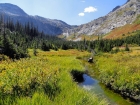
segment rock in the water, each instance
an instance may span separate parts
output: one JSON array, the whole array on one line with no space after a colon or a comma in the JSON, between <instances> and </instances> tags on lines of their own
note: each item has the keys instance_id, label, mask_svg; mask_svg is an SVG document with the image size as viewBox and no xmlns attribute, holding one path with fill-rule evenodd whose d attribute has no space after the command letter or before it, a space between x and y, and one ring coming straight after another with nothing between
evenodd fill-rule
<instances>
[{"instance_id":1,"label":"rock in the water","mask_svg":"<svg viewBox=\"0 0 140 105\"><path fill-rule=\"evenodd\" d=\"M88 62L92 63L93 61L93 57L90 57L88 60Z\"/></svg>"}]
</instances>

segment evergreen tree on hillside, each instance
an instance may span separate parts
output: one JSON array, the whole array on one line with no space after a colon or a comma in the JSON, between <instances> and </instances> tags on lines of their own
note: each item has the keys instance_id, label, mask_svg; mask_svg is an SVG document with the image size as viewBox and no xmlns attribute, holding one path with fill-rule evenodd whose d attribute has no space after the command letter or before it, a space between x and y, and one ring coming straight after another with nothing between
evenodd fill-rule
<instances>
[{"instance_id":1,"label":"evergreen tree on hillside","mask_svg":"<svg viewBox=\"0 0 140 105\"><path fill-rule=\"evenodd\" d=\"M48 45L44 42L43 42L41 46L41 49L44 51L50 51L50 49Z\"/></svg>"},{"instance_id":2,"label":"evergreen tree on hillside","mask_svg":"<svg viewBox=\"0 0 140 105\"><path fill-rule=\"evenodd\" d=\"M66 50L68 49L68 46L66 44L62 44L62 45L61 49Z\"/></svg>"},{"instance_id":3,"label":"evergreen tree on hillside","mask_svg":"<svg viewBox=\"0 0 140 105\"><path fill-rule=\"evenodd\" d=\"M16 47L15 45L14 47L14 45L6 35L4 35L3 44L4 50L4 54L10 57L11 58L17 58L18 54Z\"/></svg>"}]
</instances>

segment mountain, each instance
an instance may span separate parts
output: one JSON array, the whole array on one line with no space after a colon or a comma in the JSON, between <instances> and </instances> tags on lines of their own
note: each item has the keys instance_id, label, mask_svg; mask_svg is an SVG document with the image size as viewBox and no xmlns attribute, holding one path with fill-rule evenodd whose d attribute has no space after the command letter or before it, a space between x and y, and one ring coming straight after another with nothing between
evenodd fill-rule
<instances>
[{"instance_id":1,"label":"mountain","mask_svg":"<svg viewBox=\"0 0 140 105\"><path fill-rule=\"evenodd\" d=\"M69 34L74 34L78 36L81 35L85 34L86 35L102 35L106 34L119 27L123 26L127 24L133 24L133 23L137 18L140 14L140 0L128 0L124 5L115 7L114 9L105 16L101 17L90 22L79 26L80 27L77 27L71 30L69 30Z\"/></svg>"},{"instance_id":2,"label":"mountain","mask_svg":"<svg viewBox=\"0 0 140 105\"><path fill-rule=\"evenodd\" d=\"M68 29L73 29L71 28L76 27L74 26L68 25L68 24L60 20L52 19L50 19L38 16L31 16L26 13L19 7L15 5L7 3L0 3L0 14L4 15L6 17L4 18L9 18L10 16L10 20L11 19L15 22L19 21L20 23L24 24L29 22L33 24L36 28L37 26L40 32L42 32L42 30L45 34L52 35L59 35L63 33L67 32Z\"/></svg>"},{"instance_id":3,"label":"mountain","mask_svg":"<svg viewBox=\"0 0 140 105\"><path fill-rule=\"evenodd\" d=\"M68 36L78 38L74 40L80 40L79 36L84 35L88 36L95 35L103 35L111 32L115 30L119 27L126 26L124 25L130 24L128 25L133 24L134 21L139 17L140 13L140 0L128 0L125 4L121 6L117 6L105 16L101 17L90 22L79 26L72 26L60 20L44 18L44 17L37 16L33 16L29 15L26 13L19 7L15 5L7 3L1 3L0 6L0 14L2 14L6 17L9 18L9 17L15 22L19 21L20 22L23 24L27 23L28 22L32 23L36 28L37 26L40 32L42 31L46 34L53 35L58 35L63 34L64 36Z\"/></svg>"}]
</instances>

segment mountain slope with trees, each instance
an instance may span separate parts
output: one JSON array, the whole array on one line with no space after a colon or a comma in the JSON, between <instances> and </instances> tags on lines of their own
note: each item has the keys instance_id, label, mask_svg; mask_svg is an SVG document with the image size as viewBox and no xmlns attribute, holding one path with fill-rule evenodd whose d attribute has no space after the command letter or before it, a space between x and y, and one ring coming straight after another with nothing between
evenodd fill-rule
<instances>
[{"instance_id":1,"label":"mountain slope with trees","mask_svg":"<svg viewBox=\"0 0 140 105\"><path fill-rule=\"evenodd\" d=\"M33 26L39 29L38 30L39 32L43 32L42 31L46 34L51 35L59 35L64 33L67 32L68 29L73 29L71 28L76 27L74 26L68 25L68 24L60 20L52 19L45 18L38 16L31 16L26 13L19 7L15 5L7 3L0 3L0 14L4 15L5 18L9 18L9 16L11 20L12 19L15 24L18 21L24 25L28 22L31 23L32 23Z\"/></svg>"}]
</instances>

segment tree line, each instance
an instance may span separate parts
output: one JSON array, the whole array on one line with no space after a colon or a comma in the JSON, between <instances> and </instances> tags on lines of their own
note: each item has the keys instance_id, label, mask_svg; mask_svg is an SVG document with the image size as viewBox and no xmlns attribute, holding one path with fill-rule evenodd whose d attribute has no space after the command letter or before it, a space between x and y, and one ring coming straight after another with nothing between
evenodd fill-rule
<instances>
[{"instance_id":1,"label":"tree line","mask_svg":"<svg viewBox=\"0 0 140 105\"><path fill-rule=\"evenodd\" d=\"M26 57L30 56L28 54L28 50L26 50L30 48L34 49L41 49L45 51L49 51L51 49L56 50L61 49L65 50L70 49L77 49L81 51L87 50L88 51L97 50L95 51L109 52L111 51L113 47L118 47L124 45L125 43L128 48L128 45L126 44L135 44L140 45L140 31L136 31L137 34L136 35L125 37L127 38L113 40L98 38L97 40L93 41L88 41L85 39L82 41L76 41L78 42L71 41L67 41L63 39L57 38L59 37L47 35L42 32L40 32L38 31L38 27L34 27L32 23L29 23L29 22L24 25L19 22L18 21L14 23L10 18L6 20L5 21L1 15L0 22L0 49L4 51L2 51L0 52L10 57L10 58L17 59ZM35 51L37 50L33 50Z\"/></svg>"}]
</instances>

